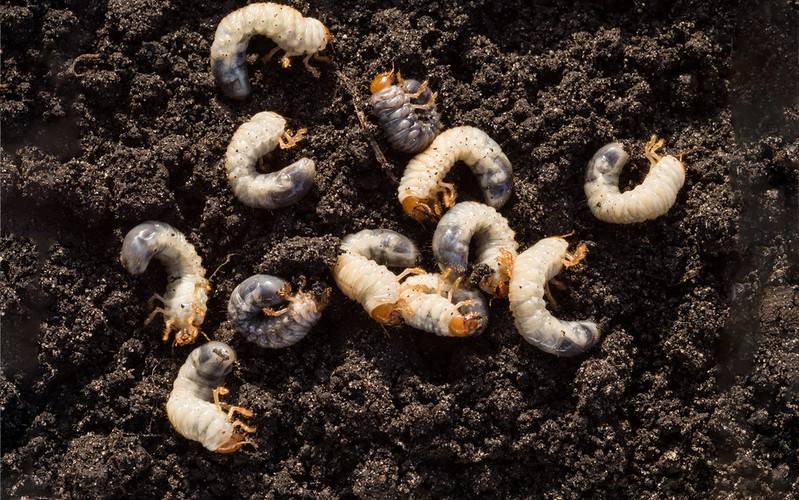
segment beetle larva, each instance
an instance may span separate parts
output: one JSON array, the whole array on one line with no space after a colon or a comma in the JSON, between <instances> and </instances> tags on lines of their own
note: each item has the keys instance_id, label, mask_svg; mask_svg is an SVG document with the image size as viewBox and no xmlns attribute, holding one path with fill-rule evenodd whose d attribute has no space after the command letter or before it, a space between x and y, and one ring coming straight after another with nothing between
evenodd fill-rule
<instances>
[{"instance_id":1,"label":"beetle larva","mask_svg":"<svg viewBox=\"0 0 799 500\"><path fill-rule=\"evenodd\" d=\"M211 49L211 68L217 83L226 96L237 99L245 99L251 92L246 63L246 51L250 38L255 35L264 35L273 40L277 45L268 55L267 60L281 48L286 54L279 60L285 69L290 66L290 57L301 55L305 55L303 62L308 70L315 77L319 77L319 71L308 63L311 57L321 61L329 61L329 59L318 54L325 48L331 37L326 27L317 19L303 17L300 12L290 7L273 3L253 3L230 13L219 23Z\"/></svg>"},{"instance_id":2,"label":"beetle larva","mask_svg":"<svg viewBox=\"0 0 799 500\"><path fill-rule=\"evenodd\" d=\"M534 246L523 252L515 259L509 286L509 298L510 308L514 316L517 330L529 342L543 351L561 356L577 355L585 351L597 341L599 335L596 323L585 321L563 321L553 317L547 310L543 299L547 282L559 272L564 265L569 266L575 265L584 257L586 250L584 245L580 245L574 254L567 253L568 243L562 237L550 237L537 242Z\"/></svg>"},{"instance_id":3,"label":"beetle larva","mask_svg":"<svg viewBox=\"0 0 799 500\"><path fill-rule=\"evenodd\" d=\"M457 278L465 275L469 259L469 250L470 242L474 237L476 254L475 265L486 264L492 273L480 280L480 289L497 297L507 296L510 273L518 248L514 231L510 229L507 220L492 207L476 202L463 202L455 205L440 219L433 237L433 251L442 271L450 271Z\"/></svg>"},{"instance_id":4,"label":"beetle larva","mask_svg":"<svg viewBox=\"0 0 799 500\"><path fill-rule=\"evenodd\" d=\"M445 281L439 273L427 273L408 277L401 285L400 299L404 304L400 310L404 321L409 326L441 336L465 337L482 333L488 323L488 309L484 297L479 292L460 287L460 279L454 284L450 281Z\"/></svg>"},{"instance_id":5,"label":"beetle larva","mask_svg":"<svg viewBox=\"0 0 799 500\"><path fill-rule=\"evenodd\" d=\"M396 150L407 153L417 153L428 147L442 127L435 103L436 94L430 90L426 81L422 83L412 79L404 80L400 74L393 71L377 75L371 85L371 101L377 116L391 146Z\"/></svg>"},{"instance_id":6,"label":"beetle larva","mask_svg":"<svg viewBox=\"0 0 799 500\"><path fill-rule=\"evenodd\" d=\"M413 158L407 166L399 185L398 198L405 212L413 218L420 221L437 219L441 214L441 203L437 197L442 194L444 206L452 206L456 197L454 185L443 182L443 178L457 161L464 161L471 169L478 181L487 204L495 208L501 208L510 197L512 185L512 168L510 162L496 142L479 129L467 126L450 129L439 134L427 149Z\"/></svg>"},{"instance_id":7,"label":"beetle larva","mask_svg":"<svg viewBox=\"0 0 799 500\"><path fill-rule=\"evenodd\" d=\"M337 285L346 296L360 303L372 318L384 325L396 325L401 321L400 306L400 278L385 266L407 267L414 266L420 254L411 240L397 232L386 229L367 229L347 236L342 240L341 247L342 252L331 270Z\"/></svg>"},{"instance_id":8,"label":"beetle larva","mask_svg":"<svg viewBox=\"0 0 799 500\"><path fill-rule=\"evenodd\" d=\"M618 186L620 172L629 157L620 143L611 143L601 148L589 161L584 188L590 209L597 218L606 222L622 224L636 223L653 219L665 214L675 203L677 194L685 180L685 169L681 160L670 155L662 156L655 152L665 143L654 134L645 146L645 154L650 163L650 169L643 182L632 190L620 193Z\"/></svg>"},{"instance_id":9,"label":"beetle larva","mask_svg":"<svg viewBox=\"0 0 799 500\"><path fill-rule=\"evenodd\" d=\"M144 323L149 324L159 312L165 317L164 342L168 339L172 330L176 329L175 344L189 344L195 341L207 310L206 304L209 287L201 261L194 248L178 230L163 222L149 221L136 226L128 232L124 240L120 258L122 263L131 274L138 275L144 272L153 258L159 260L164 266L168 274L168 283L166 292L163 297L157 294L152 297L161 301L164 306L155 308Z\"/></svg>"},{"instance_id":10,"label":"beetle larva","mask_svg":"<svg viewBox=\"0 0 799 500\"><path fill-rule=\"evenodd\" d=\"M309 192L313 184L315 175L315 165L311 159L304 158L278 171L260 175L255 166L259 158L273 150L278 144L282 148L290 148L300 141L306 130L302 129L293 134L285 128L286 122L283 117L273 112L260 112L238 128L227 149L225 165L229 182L237 198L246 205L255 208L274 209L288 206L295 203Z\"/></svg>"},{"instance_id":11,"label":"beetle larva","mask_svg":"<svg viewBox=\"0 0 799 500\"><path fill-rule=\"evenodd\" d=\"M256 444L244 439L247 433L253 433L255 429L233 418L235 411L246 417L252 417L252 412L242 407L224 404L219 401L219 396L228 392L222 385L225 377L232 369L233 364L236 360L236 353L232 348L221 342L213 341L194 349L180 369L166 406L168 417L174 428L185 438L199 442L208 450L223 453L229 453L237 450L244 444ZM237 426L244 432L236 431Z\"/></svg>"},{"instance_id":12,"label":"beetle larva","mask_svg":"<svg viewBox=\"0 0 799 500\"><path fill-rule=\"evenodd\" d=\"M246 279L235 288L231 295L228 305L228 314L233 327L240 333L246 336L248 340L266 348L282 348L290 346L303 339L320 318L329 301L330 289L318 298L309 293L300 292L291 296L291 285L284 280L270 275L255 275ZM290 302L287 307L278 312L270 308L286 301Z\"/></svg>"}]
</instances>

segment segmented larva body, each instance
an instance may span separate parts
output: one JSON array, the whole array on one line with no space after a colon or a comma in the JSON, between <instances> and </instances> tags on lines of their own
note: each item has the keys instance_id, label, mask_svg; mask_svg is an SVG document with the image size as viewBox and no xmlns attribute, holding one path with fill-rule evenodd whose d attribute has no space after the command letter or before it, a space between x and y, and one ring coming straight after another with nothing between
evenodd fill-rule
<instances>
[{"instance_id":1,"label":"segmented larva body","mask_svg":"<svg viewBox=\"0 0 799 500\"><path fill-rule=\"evenodd\" d=\"M475 265L486 265L491 269L491 274L480 279L480 289L499 298L507 296L509 278L518 247L514 231L510 229L508 221L492 207L476 202L462 202L455 205L440 219L433 237L433 252L442 271L448 271L456 277L465 276L469 260L469 249L471 241L475 239Z\"/></svg>"},{"instance_id":2,"label":"segmented larva body","mask_svg":"<svg viewBox=\"0 0 799 500\"><path fill-rule=\"evenodd\" d=\"M395 86L395 71L378 74L371 84L371 101L377 116L391 146L396 150L407 153L417 153L429 146L442 127L435 103L436 93L432 92L425 82L421 83L413 79L404 80L400 74L396 73L397 84Z\"/></svg>"},{"instance_id":3,"label":"segmented larva body","mask_svg":"<svg viewBox=\"0 0 799 500\"><path fill-rule=\"evenodd\" d=\"M301 292L291 296L291 285L283 279L269 275L255 275L246 279L233 290L228 305L228 314L233 327L240 333L246 336L248 340L266 348L284 348L292 345L304 338L321 317L322 312L329 302L330 290L318 298L309 293ZM290 305L279 311L274 311L272 307L287 301Z\"/></svg>"},{"instance_id":4,"label":"segmented larva body","mask_svg":"<svg viewBox=\"0 0 799 500\"><path fill-rule=\"evenodd\" d=\"M441 275L436 273L427 273L408 277L401 285L400 299L402 303L401 313L404 321L409 326L441 336L463 337L482 333L488 323L488 308L485 300L480 292L466 289L450 281L443 280Z\"/></svg>"},{"instance_id":5,"label":"segmented larva body","mask_svg":"<svg viewBox=\"0 0 799 500\"><path fill-rule=\"evenodd\" d=\"M331 270L337 285L346 296L358 302L372 318L384 325L397 325L401 320L401 315L398 309L398 302L400 298L400 278L385 266L410 267L416 264L419 253L412 241L399 233L386 229L367 229L347 236L342 240L341 247L343 253L339 255L336 263Z\"/></svg>"},{"instance_id":6,"label":"segmented larva body","mask_svg":"<svg viewBox=\"0 0 799 500\"><path fill-rule=\"evenodd\" d=\"M441 215L441 203L437 196L442 193L444 205L448 207L454 203L455 189L452 184L444 183L443 179L452 166L458 161L463 161L471 168L482 190L486 203L495 208L501 208L510 197L512 185L512 166L498 144L485 133L475 127L463 126L447 130L438 135L427 149L412 159L407 166L399 185L398 198L405 212L416 220L436 220Z\"/></svg>"},{"instance_id":7,"label":"segmented larva body","mask_svg":"<svg viewBox=\"0 0 799 500\"><path fill-rule=\"evenodd\" d=\"M188 242L183 234L168 224L155 221L148 221L137 226L128 232L123 242L120 258L122 263L131 274L138 275L144 272L153 258L160 260L168 274L167 289L163 297L157 294L152 297L161 301L164 306L155 308L144 323L148 325L159 312L165 317L164 341L168 339L172 330L176 329L175 344L189 344L195 341L207 310L206 304L209 287L201 261L193 246Z\"/></svg>"},{"instance_id":8,"label":"segmented larva body","mask_svg":"<svg viewBox=\"0 0 799 500\"><path fill-rule=\"evenodd\" d=\"M256 169L256 164L259 159L279 145L285 149L293 146L301 139L306 130L301 128L295 135L286 130L286 122L283 117L273 112L260 112L237 129L227 149L225 165L229 182L237 198L246 205L254 208L273 209L290 206L306 195L313 185L315 176L315 166L313 160L304 158L278 171L265 174L259 173Z\"/></svg>"},{"instance_id":9,"label":"segmented larva body","mask_svg":"<svg viewBox=\"0 0 799 500\"><path fill-rule=\"evenodd\" d=\"M618 188L619 174L629 158L621 143L611 143L601 148L589 161L584 188L590 209L597 218L606 222L622 224L636 223L653 219L665 214L675 203L677 194L685 181L685 169L681 160L669 155L661 156L655 152L665 143L662 139L658 141L654 134L645 146L645 154L651 165L650 169L643 182L632 190L621 193Z\"/></svg>"},{"instance_id":10,"label":"segmented larva body","mask_svg":"<svg viewBox=\"0 0 799 500\"><path fill-rule=\"evenodd\" d=\"M331 38L327 28L317 19L303 17L300 12L290 7L273 3L253 3L228 14L218 25L211 49L211 68L217 83L228 98L245 99L251 92L246 63L246 51L250 38L255 35L264 35L273 40L278 46L267 56L268 60L276 51L282 49L287 53L279 60L285 69L290 66L290 57L301 55L305 55L303 62L308 70L315 77L319 77L319 72L308 63L312 56L318 60L326 61L328 59L317 54L326 47Z\"/></svg>"},{"instance_id":11,"label":"segmented larva body","mask_svg":"<svg viewBox=\"0 0 799 500\"><path fill-rule=\"evenodd\" d=\"M228 393L222 384L226 376L232 369L233 364L236 360L236 353L232 348L221 342L213 341L194 349L180 369L166 406L168 417L174 428L185 438L199 442L208 450L223 453L234 452L244 444L255 444L244 439L246 432L254 432L254 428L248 426L238 420L233 420L235 411L246 417L251 417L253 413L244 408L220 403L219 396ZM237 427L245 432L237 431Z\"/></svg>"},{"instance_id":12,"label":"segmented larva body","mask_svg":"<svg viewBox=\"0 0 799 500\"><path fill-rule=\"evenodd\" d=\"M565 239L558 237L550 237L537 242L534 246L518 255L513 266L509 290L509 304L514 317L517 330L528 342L546 352L560 356L569 356L582 353L596 342L599 334L596 323L585 321L563 321L554 317L547 311L544 299L545 288L548 281L560 271L564 265L570 266L578 263L585 254L585 248L582 244L574 254L567 253L568 244Z\"/></svg>"}]
</instances>

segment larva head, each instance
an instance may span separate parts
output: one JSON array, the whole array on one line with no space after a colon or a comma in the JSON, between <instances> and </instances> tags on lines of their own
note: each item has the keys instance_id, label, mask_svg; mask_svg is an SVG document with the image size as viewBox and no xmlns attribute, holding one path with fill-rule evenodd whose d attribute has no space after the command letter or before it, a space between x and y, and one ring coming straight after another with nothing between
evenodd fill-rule
<instances>
[{"instance_id":1,"label":"larva head","mask_svg":"<svg viewBox=\"0 0 799 500\"><path fill-rule=\"evenodd\" d=\"M401 314L395 304L384 303L379 305L371 311L370 316L379 323L388 326L394 326L400 324L401 320Z\"/></svg>"},{"instance_id":2,"label":"larva head","mask_svg":"<svg viewBox=\"0 0 799 500\"><path fill-rule=\"evenodd\" d=\"M228 439L221 444L215 451L219 453L232 453L236 451L245 444L254 444L253 442L243 440L247 434L243 433L233 432Z\"/></svg>"},{"instance_id":3,"label":"larva head","mask_svg":"<svg viewBox=\"0 0 799 500\"><path fill-rule=\"evenodd\" d=\"M200 332L199 328L193 324L189 324L189 325L176 331L175 338L175 345L186 345L193 344L198 336Z\"/></svg>"},{"instance_id":4,"label":"larva head","mask_svg":"<svg viewBox=\"0 0 799 500\"><path fill-rule=\"evenodd\" d=\"M403 209L410 217L419 222L432 221L436 221L438 217L437 216L435 210L426 203L419 199L414 197L407 197L402 202Z\"/></svg>"},{"instance_id":5,"label":"larva head","mask_svg":"<svg viewBox=\"0 0 799 500\"><path fill-rule=\"evenodd\" d=\"M465 337L474 334L481 326L481 317L475 313L467 313L469 314L456 316L451 320L448 327L451 334L455 337Z\"/></svg>"},{"instance_id":6,"label":"larva head","mask_svg":"<svg viewBox=\"0 0 799 500\"><path fill-rule=\"evenodd\" d=\"M392 66L392 71L378 74L373 80L370 86L370 90L372 94L376 93L394 84L396 80L395 76L395 72Z\"/></svg>"}]
</instances>

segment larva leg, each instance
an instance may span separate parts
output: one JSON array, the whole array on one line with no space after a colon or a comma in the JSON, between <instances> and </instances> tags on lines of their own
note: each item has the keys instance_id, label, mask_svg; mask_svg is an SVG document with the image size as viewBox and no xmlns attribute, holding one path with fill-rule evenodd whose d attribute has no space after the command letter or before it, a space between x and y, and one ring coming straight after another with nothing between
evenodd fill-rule
<instances>
[{"instance_id":1,"label":"larva leg","mask_svg":"<svg viewBox=\"0 0 799 500\"><path fill-rule=\"evenodd\" d=\"M303 139L303 135L307 132L307 129L301 128L296 131L296 133L293 133L289 130L285 130L283 134L278 138L278 142L281 149L286 149L290 148L294 146Z\"/></svg>"},{"instance_id":2,"label":"larva leg","mask_svg":"<svg viewBox=\"0 0 799 500\"><path fill-rule=\"evenodd\" d=\"M441 193L443 203L448 209L454 205L457 195L455 186L451 183L444 183L442 182L438 184L437 193Z\"/></svg>"},{"instance_id":3,"label":"larva leg","mask_svg":"<svg viewBox=\"0 0 799 500\"><path fill-rule=\"evenodd\" d=\"M587 245L580 243L573 253L566 252L562 262L565 267L572 267L580 264L583 259L587 256Z\"/></svg>"},{"instance_id":4,"label":"larva leg","mask_svg":"<svg viewBox=\"0 0 799 500\"><path fill-rule=\"evenodd\" d=\"M417 268L408 268L403 271L398 275L397 276L397 280L399 281L410 275L417 274L424 274L425 270L421 268L415 267Z\"/></svg>"},{"instance_id":5,"label":"larva leg","mask_svg":"<svg viewBox=\"0 0 799 500\"><path fill-rule=\"evenodd\" d=\"M311 73L313 77L318 78L320 77L320 71L314 67L310 65L309 61L313 54L309 54L303 58L303 62L307 70ZM289 59L286 57L284 57L284 59ZM288 67L287 65L283 67Z\"/></svg>"},{"instance_id":6,"label":"larva leg","mask_svg":"<svg viewBox=\"0 0 799 500\"><path fill-rule=\"evenodd\" d=\"M158 308L153 309L149 316L145 319L144 324L149 325L152 321L159 313L164 315L166 318L168 311L160 307L156 307ZM168 320L167 323L174 323L174 320Z\"/></svg>"},{"instance_id":7,"label":"larva leg","mask_svg":"<svg viewBox=\"0 0 799 500\"><path fill-rule=\"evenodd\" d=\"M652 135L649 141L645 145L645 155L652 165L656 164L657 162L661 160L662 156L656 153L657 150L662 147L666 142L662 139L658 140L656 135Z\"/></svg>"},{"instance_id":8,"label":"larva leg","mask_svg":"<svg viewBox=\"0 0 799 500\"><path fill-rule=\"evenodd\" d=\"M415 104L413 105L414 109L417 109L428 110L435 106L435 100L437 97L438 92L433 92L435 93L432 93L427 103L423 104Z\"/></svg>"},{"instance_id":9,"label":"larva leg","mask_svg":"<svg viewBox=\"0 0 799 500\"><path fill-rule=\"evenodd\" d=\"M277 47L275 47L268 53L264 56L263 55L262 61L265 63L269 62L274 55L281 49L278 45Z\"/></svg>"},{"instance_id":10,"label":"larva leg","mask_svg":"<svg viewBox=\"0 0 799 500\"><path fill-rule=\"evenodd\" d=\"M148 300L148 308L153 308L156 300L160 301L162 304L166 304L166 299L160 295L156 293L155 292Z\"/></svg>"},{"instance_id":11,"label":"larva leg","mask_svg":"<svg viewBox=\"0 0 799 500\"><path fill-rule=\"evenodd\" d=\"M400 76L399 81L401 85L411 99L415 99L419 97L426 89L428 85L428 80L424 80L420 85L416 92L412 93L409 92L406 82Z\"/></svg>"},{"instance_id":12,"label":"larva leg","mask_svg":"<svg viewBox=\"0 0 799 500\"><path fill-rule=\"evenodd\" d=\"M163 336L162 341L167 341L168 340L174 324L174 320L170 319L165 322L165 327L163 332Z\"/></svg>"}]
</instances>

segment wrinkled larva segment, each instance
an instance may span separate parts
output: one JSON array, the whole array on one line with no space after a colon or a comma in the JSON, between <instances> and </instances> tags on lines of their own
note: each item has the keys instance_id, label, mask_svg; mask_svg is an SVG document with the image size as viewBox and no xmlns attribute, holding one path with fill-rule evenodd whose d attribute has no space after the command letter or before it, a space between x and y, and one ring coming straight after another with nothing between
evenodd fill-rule
<instances>
[{"instance_id":1,"label":"wrinkled larva segment","mask_svg":"<svg viewBox=\"0 0 799 500\"><path fill-rule=\"evenodd\" d=\"M327 58L318 55L326 46L330 39L330 34L326 27L317 19L304 17L296 10L290 7L273 3L253 3L237 10L224 17L218 26L211 49L211 68L217 83L226 96L237 99L245 99L251 92L246 63L246 51L250 38L255 35L264 35L273 40L278 46L269 54L270 58L277 50L282 49L286 54L279 60L284 68L290 66L290 56L306 55L303 61L307 69L315 77L319 77L319 72L308 63L312 56L325 62Z\"/></svg>"},{"instance_id":2,"label":"wrinkled larva segment","mask_svg":"<svg viewBox=\"0 0 799 500\"><path fill-rule=\"evenodd\" d=\"M401 285L400 299L402 303L401 313L406 325L441 336L465 337L479 334L483 332L488 322L488 307L485 299L479 291L466 289L460 283L456 284L449 280L444 280L439 273L426 273L408 277Z\"/></svg>"},{"instance_id":3,"label":"wrinkled larva segment","mask_svg":"<svg viewBox=\"0 0 799 500\"><path fill-rule=\"evenodd\" d=\"M474 127L464 126L447 130L438 135L429 147L410 161L400 182L398 197L406 213L415 219L420 221L437 219L441 214L441 203L438 198L439 194L443 195L444 206L453 206L455 195L454 186L443 182L443 178L457 161L463 161L471 168L482 190L486 203L495 208L501 208L510 197L512 185L512 166L498 144L485 133Z\"/></svg>"},{"instance_id":4,"label":"wrinkled larva segment","mask_svg":"<svg viewBox=\"0 0 799 500\"><path fill-rule=\"evenodd\" d=\"M392 148L405 153L417 153L428 147L442 127L435 103L436 94L427 86L427 82L421 83L414 79L403 80L400 74L396 73L397 84L394 84L394 72L379 74L373 82L371 101L376 114Z\"/></svg>"},{"instance_id":5,"label":"wrinkled larva segment","mask_svg":"<svg viewBox=\"0 0 799 500\"><path fill-rule=\"evenodd\" d=\"M341 243L341 253L331 271L338 287L347 297L361 304L372 318L385 325L395 325L400 322L401 316L398 307L400 288L399 277L388 269L385 265L405 267L413 266L418 258L418 250L410 239L394 231L383 229L368 229L346 236Z\"/></svg>"},{"instance_id":6,"label":"wrinkled larva segment","mask_svg":"<svg viewBox=\"0 0 799 500\"><path fill-rule=\"evenodd\" d=\"M578 263L585 256L585 248L582 244L574 254L567 253L568 244L564 238L552 237L541 240L532 247L518 255L513 267L509 288L509 304L514 317L517 330L528 342L546 352L560 356L570 356L582 353L596 342L599 336L597 324L587 321L563 321L554 317L547 311L544 299L545 288L548 281L560 271L564 265L570 266Z\"/></svg>"},{"instance_id":7,"label":"wrinkled larva segment","mask_svg":"<svg viewBox=\"0 0 799 500\"><path fill-rule=\"evenodd\" d=\"M132 275L138 275L144 272L153 258L161 262L168 273L168 282L167 289L163 297L157 294L152 297L161 301L164 306L155 308L145 322L147 325L159 312L165 317L164 341L168 339L172 330L176 329L175 340L176 344L189 344L195 341L207 310L206 304L209 287L201 260L194 248L178 230L166 223L154 221L148 221L137 226L130 230L124 239L120 258L123 265Z\"/></svg>"},{"instance_id":8,"label":"wrinkled larva segment","mask_svg":"<svg viewBox=\"0 0 799 500\"><path fill-rule=\"evenodd\" d=\"M654 135L645 145L645 154L651 165L650 169L643 182L632 190L621 193L618 188L619 174L629 158L621 143L611 143L601 148L589 161L584 187L590 210L600 220L611 223L626 224L642 222L656 218L668 212L675 202L677 194L685 180L685 169L681 160L669 155L661 156L656 151L665 143Z\"/></svg>"},{"instance_id":9,"label":"wrinkled larva segment","mask_svg":"<svg viewBox=\"0 0 799 500\"><path fill-rule=\"evenodd\" d=\"M255 275L248 278L236 287L232 293L228 305L228 314L232 325L240 333L246 336L248 340L266 348L284 348L292 345L304 338L320 318L329 301L330 289L319 297L303 292L292 295L290 284L281 278L269 275ZM271 308L286 301L290 304L279 312Z\"/></svg>"},{"instance_id":10,"label":"wrinkled larva segment","mask_svg":"<svg viewBox=\"0 0 799 500\"><path fill-rule=\"evenodd\" d=\"M261 157L270 152L276 147L287 148L294 146L301 139L306 129L299 129L295 135L286 130L286 122L283 117L273 112L262 112L255 115L247 122L240 126L234 134L227 151L225 164L229 182L237 198L246 205L254 208L271 209L281 208L294 204L307 194L313 185L315 177L315 164L311 159L303 158L279 171L263 174L257 171L256 164Z\"/></svg>"},{"instance_id":11,"label":"wrinkled larva segment","mask_svg":"<svg viewBox=\"0 0 799 500\"><path fill-rule=\"evenodd\" d=\"M475 239L475 266L483 264L490 268L492 274L480 280L480 289L499 298L507 296L509 278L513 262L517 254L518 245L515 239L515 233L510 228L507 220L492 207L476 202L463 202L455 205L440 219L433 237L433 252L442 271L448 271L455 277L465 276L469 261L469 248L471 241Z\"/></svg>"},{"instance_id":12,"label":"wrinkled larva segment","mask_svg":"<svg viewBox=\"0 0 799 500\"><path fill-rule=\"evenodd\" d=\"M231 347L221 342L213 341L194 349L180 369L166 406L168 417L174 428L185 438L199 442L208 450L223 453L234 452L244 444L255 444L244 439L247 432L254 432L254 428L248 426L238 420L233 420L235 411L246 417L251 417L252 413L244 408L236 406L224 405L219 402L219 396L228 393L222 386L225 377L232 369L233 364L236 360L236 353Z\"/></svg>"}]
</instances>

